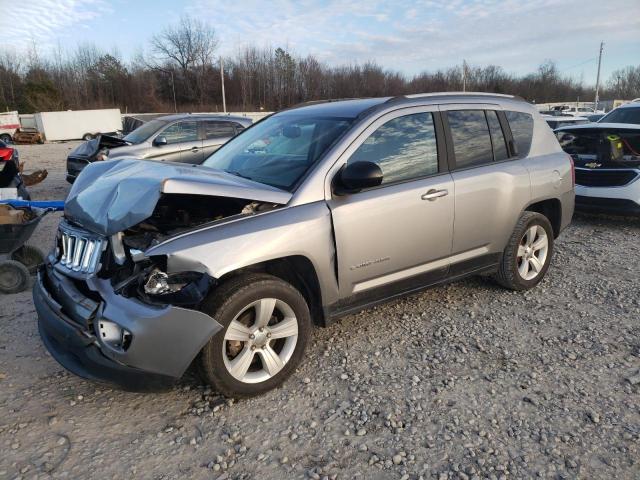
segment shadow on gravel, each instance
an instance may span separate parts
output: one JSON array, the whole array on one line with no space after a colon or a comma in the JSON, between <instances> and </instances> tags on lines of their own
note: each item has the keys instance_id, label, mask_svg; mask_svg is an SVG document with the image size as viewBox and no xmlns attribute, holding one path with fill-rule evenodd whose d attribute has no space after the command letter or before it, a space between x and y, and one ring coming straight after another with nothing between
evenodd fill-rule
<instances>
[{"instance_id":1,"label":"shadow on gravel","mask_svg":"<svg viewBox=\"0 0 640 480\"><path fill-rule=\"evenodd\" d=\"M625 227L637 228L640 229L640 217L634 216L613 215L607 214L590 213L582 212L575 212L573 221L592 225L595 224L614 228Z\"/></svg>"}]
</instances>

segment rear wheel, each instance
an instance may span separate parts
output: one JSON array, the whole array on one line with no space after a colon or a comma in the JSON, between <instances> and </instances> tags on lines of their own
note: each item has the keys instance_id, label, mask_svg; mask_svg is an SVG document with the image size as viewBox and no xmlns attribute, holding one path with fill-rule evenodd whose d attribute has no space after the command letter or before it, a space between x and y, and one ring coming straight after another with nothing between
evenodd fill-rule
<instances>
[{"instance_id":1,"label":"rear wheel","mask_svg":"<svg viewBox=\"0 0 640 480\"><path fill-rule=\"evenodd\" d=\"M311 324L309 309L303 296L291 285L273 276L264 274L252 274L235 277L219 287L206 302L203 310L223 325L223 330L210 340L201 352L199 362L203 378L224 394L231 397L247 397L260 394L281 385L301 361L310 334Z\"/></svg>"},{"instance_id":2,"label":"rear wheel","mask_svg":"<svg viewBox=\"0 0 640 480\"><path fill-rule=\"evenodd\" d=\"M0 292L7 294L16 293L26 290L29 284L30 275L28 269L22 264L13 260L7 260L0 263Z\"/></svg>"},{"instance_id":3,"label":"rear wheel","mask_svg":"<svg viewBox=\"0 0 640 480\"><path fill-rule=\"evenodd\" d=\"M0 140L6 143L12 143L12 139L11 135L7 134L1 134L0 136Z\"/></svg>"},{"instance_id":4,"label":"rear wheel","mask_svg":"<svg viewBox=\"0 0 640 480\"><path fill-rule=\"evenodd\" d=\"M534 212L524 212L518 221L507 246L504 251L499 269L495 277L498 283L506 288L514 290L526 290L534 287L543 279L548 269L552 255L554 238L553 230L549 221L545 216Z\"/></svg>"}]
</instances>

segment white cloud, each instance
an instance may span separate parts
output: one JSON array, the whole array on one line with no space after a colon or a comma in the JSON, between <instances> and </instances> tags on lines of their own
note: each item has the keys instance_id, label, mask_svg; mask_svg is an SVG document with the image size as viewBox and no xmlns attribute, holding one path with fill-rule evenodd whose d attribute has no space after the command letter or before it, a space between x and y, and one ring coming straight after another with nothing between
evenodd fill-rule
<instances>
[{"instance_id":1,"label":"white cloud","mask_svg":"<svg viewBox=\"0 0 640 480\"><path fill-rule=\"evenodd\" d=\"M640 2L636 0L506 0L402 0L391 3L375 0L330 1L319 4L311 1L297 2L278 0L274 2L213 0L192 0L189 11L211 22L218 29L225 53L233 53L238 44L253 43L279 46L287 45L298 53L313 53L332 64L375 60L387 67L398 69L409 74L461 63L463 58L473 64L496 64L516 73L529 72L546 59L555 59L561 68L595 56L601 39L606 42L605 53L610 61L603 66L605 70L625 64L637 64L640 57L633 55L622 58L622 51L632 51L635 44L640 52ZM595 64L584 66L587 82L595 75Z\"/></svg>"},{"instance_id":2,"label":"white cloud","mask_svg":"<svg viewBox=\"0 0 640 480\"><path fill-rule=\"evenodd\" d=\"M9 8L4 9L0 18L0 25L3 37L9 40L8 44L18 49L23 49L29 46L34 42L39 50L48 49L56 44L58 39L70 36L77 36L75 30L81 28L87 28L89 22L110 11L110 7L102 0L30 0L23 2L12 2Z\"/></svg>"}]
</instances>

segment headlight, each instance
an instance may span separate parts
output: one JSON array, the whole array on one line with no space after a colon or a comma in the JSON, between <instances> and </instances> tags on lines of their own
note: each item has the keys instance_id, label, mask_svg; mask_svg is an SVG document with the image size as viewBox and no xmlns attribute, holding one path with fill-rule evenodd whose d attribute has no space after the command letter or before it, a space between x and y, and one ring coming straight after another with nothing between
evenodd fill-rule
<instances>
[{"instance_id":1,"label":"headlight","mask_svg":"<svg viewBox=\"0 0 640 480\"><path fill-rule=\"evenodd\" d=\"M197 272L181 272L172 274L168 274L156 268L150 272L144 281L143 289L145 294L153 301L165 304L196 304L202 301L205 297L213 281L211 277L205 273Z\"/></svg>"}]
</instances>

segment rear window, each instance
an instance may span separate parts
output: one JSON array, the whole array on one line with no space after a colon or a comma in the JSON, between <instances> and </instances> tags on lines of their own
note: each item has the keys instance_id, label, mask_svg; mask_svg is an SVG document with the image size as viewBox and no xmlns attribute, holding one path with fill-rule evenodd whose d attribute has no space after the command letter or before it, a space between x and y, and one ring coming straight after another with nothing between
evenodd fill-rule
<instances>
[{"instance_id":1,"label":"rear window","mask_svg":"<svg viewBox=\"0 0 640 480\"><path fill-rule=\"evenodd\" d=\"M496 161L500 161L510 158L507 149L506 142L496 111L486 111L487 119L489 125L494 151L494 156Z\"/></svg>"},{"instance_id":2,"label":"rear window","mask_svg":"<svg viewBox=\"0 0 640 480\"><path fill-rule=\"evenodd\" d=\"M506 111L505 114L510 126L513 138L516 145L519 157L523 157L528 155L532 143L533 127L533 117L529 114L521 112Z\"/></svg>"},{"instance_id":3,"label":"rear window","mask_svg":"<svg viewBox=\"0 0 640 480\"><path fill-rule=\"evenodd\" d=\"M456 166L458 168L464 168L491 163L493 160L492 146L487 121L483 110L461 110L459 111L447 111L447 118L450 128L453 142Z\"/></svg>"},{"instance_id":4,"label":"rear window","mask_svg":"<svg viewBox=\"0 0 640 480\"><path fill-rule=\"evenodd\" d=\"M204 135L205 139L209 139L224 138L233 137L235 134L234 124L230 122L212 121L204 121Z\"/></svg>"}]
</instances>

